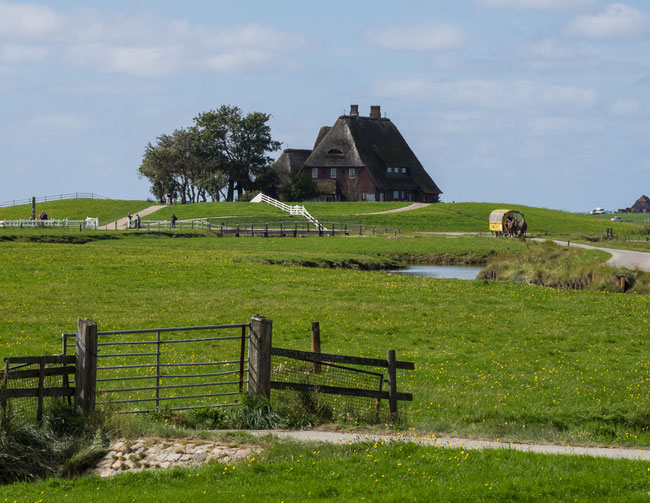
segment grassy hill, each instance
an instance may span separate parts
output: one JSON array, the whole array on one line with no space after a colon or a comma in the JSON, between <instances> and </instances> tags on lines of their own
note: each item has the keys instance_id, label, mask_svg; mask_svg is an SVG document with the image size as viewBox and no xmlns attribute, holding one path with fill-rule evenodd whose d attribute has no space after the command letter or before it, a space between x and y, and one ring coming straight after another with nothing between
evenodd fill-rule
<instances>
[{"instance_id":1,"label":"grassy hill","mask_svg":"<svg viewBox=\"0 0 650 503\"><path fill-rule=\"evenodd\" d=\"M323 220L353 221L371 225L383 225L399 227L406 231L443 232L488 232L488 218L492 210L499 208L509 208L521 211L526 216L529 233L534 234L570 235L575 233L599 235L608 227L612 227L615 233L634 232L639 227L629 223L619 223L597 218L593 216L548 209L502 203L437 203L424 208L403 212L377 215L371 213L385 211L407 206L409 203L387 203L341 202L339 203L306 203L305 207L315 218ZM165 208L149 216L150 219L169 219L173 211L179 219L206 217L225 217L230 216L263 218L268 215L274 218L285 215L288 220L290 216L264 203L199 203Z\"/></svg>"},{"instance_id":2,"label":"grassy hill","mask_svg":"<svg viewBox=\"0 0 650 503\"><path fill-rule=\"evenodd\" d=\"M47 213L49 219L62 219L81 220L87 217L99 218L100 226L124 217L129 213L135 213L156 203L144 201L128 200L71 199L40 203L36 203L36 217L42 210ZM29 219L31 212L31 204L0 208L0 220Z\"/></svg>"},{"instance_id":3,"label":"grassy hill","mask_svg":"<svg viewBox=\"0 0 650 503\"><path fill-rule=\"evenodd\" d=\"M305 207L317 220L359 222L370 225L383 225L401 228L405 231L436 232L488 232L488 218L491 211L498 208L509 208L521 211L526 217L530 235L601 235L607 227L613 228L615 234L626 234L639 232L642 227L629 222L613 222L600 216L577 214L555 210L503 203L437 203L424 208L403 212L377 215L372 213L406 207L410 203L394 203L341 202L337 203L306 203ZM170 220L173 212L179 219L218 218L241 218L258 220L299 219L303 217L293 217L265 203L218 202L169 206L147 216L145 220ZM76 199L37 204L37 213L44 210L51 219L83 219L89 216L99 218L101 225L123 217L128 213L135 213L154 204L144 201ZM29 204L0 209L0 219L28 219L31 211Z\"/></svg>"}]
</instances>

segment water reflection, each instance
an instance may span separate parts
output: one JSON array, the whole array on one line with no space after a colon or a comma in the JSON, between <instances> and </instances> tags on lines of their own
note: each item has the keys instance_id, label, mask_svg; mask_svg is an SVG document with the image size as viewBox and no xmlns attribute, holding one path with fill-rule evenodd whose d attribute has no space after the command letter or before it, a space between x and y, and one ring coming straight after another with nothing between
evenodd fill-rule
<instances>
[{"instance_id":1,"label":"water reflection","mask_svg":"<svg viewBox=\"0 0 650 503\"><path fill-rule=\"evenodd\" d=\"M418 276L440 278L452 278L468 280L475 279L483 267L477 266L439 265L411 265L406 268L392 271L393 273L408 274Z\"/></svg>"}]
</instances>

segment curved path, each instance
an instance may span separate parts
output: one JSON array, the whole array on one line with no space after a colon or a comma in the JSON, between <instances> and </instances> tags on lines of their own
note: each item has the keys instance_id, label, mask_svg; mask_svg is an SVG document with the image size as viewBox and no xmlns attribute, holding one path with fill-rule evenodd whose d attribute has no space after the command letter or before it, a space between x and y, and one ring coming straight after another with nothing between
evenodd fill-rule
<instances>
[{"instance_id":1,"label":"curved path","mask_svg":"<svg viewBox=\"0 0 650 503\"><path fill-rule=\"evenodd\" d=\"M546 454L578 455L616 459L626 459L650 461L650 449L617 448L613 447L580 447L545 444L530 444L468 439L449 437L392 435L384 435L360 433L351 433L305 430L258 430L246 432L256 436L263 436L268 435L300 441L309 442L339 443L344 444L359 442L413 442L421 445L432 446L440 448L459 448L479 450L488 449L508 449L523 452Z\"/></svg>"},{"instance_id":2,"label":"curved path","mask_svg":"<svg viewBox=\"0 0 650 503\"><path fill-rule=\"evenodd\" d=\"M557 244L563 246L569 246L587 249L600 250L611 254L613 256L606 263L611 266L618 267L623 267L631 269L638 269L644 271L650 271L650 253L627 250L615 249L562 241L552 240ZM545 239L535 238L529 238L529 239L542 242Z\"/></svg>"},{"instance_id":3,"label":"curved path","mask_svg":"<svg viewBox=\"0 0 650 503\"><path fill-rule=\"evenodd\" d=\"M358 215L373 215L382 214L397 213L401 212L414 210L426 207L433 203L413 203L410 205L405 207L389 210L377 212L365 213L355 214Z\"/></svg>"},{"instance_id":4,"label":"curved path","mask_svg":"<svg viewBox=\"0 0 650 503\"><path fill-rule=\"evenodd\" d=\"M126 230L128 218L125 217L118 220L99 227L100 230ZM142 217L155 212L165 207L165 205L154 205L147 208L137 212L133 215L137 214Z\"/></svg>"}]
</instances>

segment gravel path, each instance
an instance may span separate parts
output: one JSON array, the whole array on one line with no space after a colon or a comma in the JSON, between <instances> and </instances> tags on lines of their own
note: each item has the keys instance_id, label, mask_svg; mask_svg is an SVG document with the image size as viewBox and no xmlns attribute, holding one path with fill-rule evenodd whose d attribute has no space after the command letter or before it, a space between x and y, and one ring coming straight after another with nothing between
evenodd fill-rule
<instances>
[{"instance_id":1,"label":"gravel path","mask_svg":"<svg viewBox=\"0 0 650 503\"><path fill-rule=\"evenodd\" d=\"M412 203L411 205L404 207L385 211L366 213L356 214L359 215L373 215L382 214L397 213L401 212L414 210L426 207L432 203Z\"/></svg>"},{"instance_id":2,"label":"gravel path","mask_svg":"<svg viewBox=\"0 0 650 503\"><path fill-rule=\"evenodd\" d=\"M105 225L98 228L101 230L127 230L127 221L129 219L125 217L118 220ZM134 218L136 213L141 217L145 216L165 207L165 205L154 205L133 214Z\"/></svg>"},{"instance_id":3,"label":"gravel path","mask_svg":"<svg viewBox=\"0 0 650 503\"><path fill-rule=\"evenodd\" d=\"M391 435L381 435L302 430L259 430L247 432L253 435L258 436L270 435L283 439L290 439L308 442L318 442L347 444L351 442L413 442L423 445L441 448L459 448L479 450L488 449L508 449L523 452L529 452L547 454L579 455L615 459L625 459L650 461L650 449L613 448L593 447L580 447L544 444L507 443L497 441L477 440L449 437Z\"/></svg>"},{"instance_id":4,"label":"gravel path","mask_svg":"<svg viewBox=\"0 0 650 503\"><path fill-rule=\"evenodd\" d=\"M611 254L613 256L605 263L615 267L625 267L631 269L638 269L644 271L650 271L650 253L626 250L614 249L589 245L554 240L555 243L562 246L568 246L603 251ZM528 238L532 240L542 242L546 240L537 238Z\"/></svg>"}]
</instances>

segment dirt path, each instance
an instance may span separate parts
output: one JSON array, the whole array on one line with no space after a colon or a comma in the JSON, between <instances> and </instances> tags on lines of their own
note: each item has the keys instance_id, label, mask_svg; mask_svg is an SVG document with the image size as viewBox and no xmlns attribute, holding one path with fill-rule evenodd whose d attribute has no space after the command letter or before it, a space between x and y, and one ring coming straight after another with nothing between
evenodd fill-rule
<instances>
[{"instance_id":1,"label":"dirt path","mask_svg":"<svg viewBox=\"0 0 650 503\"><path fill-rule=\"evenodd\" d=\"M278 438L310 442L338 443L345 444L352 442L413 442L423 445L441 448L459 448L479 450L488 449L509 449L521 452L529 452L545 454L581 455L614 459L626 459L650 461L650 449L615 448L597 447L580 447L544 444L507 443L497 441L477 440L449 437L390 435L384 435L303 430L259 430L247 432L256 436L272 435Z\"/></svg>"},{"instance_id":2,"label":"dirt path","mask_svg":"<svg viewBox=\"0 0 650 503\"><path fill-rule=\"evenodd\" d=\"M418 209L426 207L432 203L413 203L410 205L405 207L389 210L377 212L366 213L356 214L357 215L372 215L383 214L396 213Z\"/></svg>"},{"instance_id":3,"label":"dirt path","mask_svg":"<svg viewBox=\"0 0 650 503\"><path fill-rule=\"evenodd\" d=\"M126 230L128 218L126 217L123 218L105 225L98 228L101 230ZM141 217L142 217L155 212L165 207L165 205L154 205L142 210L136 213ZM136 212L132 215L135 216Z\"/></svg>"}]
</instances>

